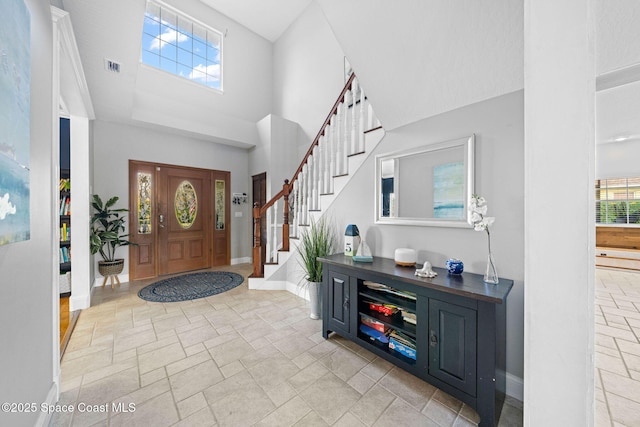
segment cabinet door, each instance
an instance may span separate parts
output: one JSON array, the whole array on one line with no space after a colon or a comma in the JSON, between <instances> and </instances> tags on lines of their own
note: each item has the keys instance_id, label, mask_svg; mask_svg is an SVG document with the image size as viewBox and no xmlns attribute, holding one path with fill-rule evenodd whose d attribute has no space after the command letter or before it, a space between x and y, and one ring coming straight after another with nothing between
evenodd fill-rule
<instances>
[{"instance_id":1,"label":"cabinet door","mask_svg":"<svg viewBox=\"0 0 640 427\"><path fill-rule=\"evenodd\" d=\"M343 331L350 334L350 293L349 276L344 274L338 273L333 271L329 271L328 282L329 289L328 290L329 299L328 304L328 317L329 329Z\"/></svg>"},{"instance_id":2,"label":"cabinet door","mask_svg":"<svg viewBox=\"0 0 640 427\"><path fill-rule=\"evenodd\" d=\"M476 337L477 311L439 300L429 299L429 365L428 370L429 374L473 396L476 396Z\"/></svg>"}]
</instances>

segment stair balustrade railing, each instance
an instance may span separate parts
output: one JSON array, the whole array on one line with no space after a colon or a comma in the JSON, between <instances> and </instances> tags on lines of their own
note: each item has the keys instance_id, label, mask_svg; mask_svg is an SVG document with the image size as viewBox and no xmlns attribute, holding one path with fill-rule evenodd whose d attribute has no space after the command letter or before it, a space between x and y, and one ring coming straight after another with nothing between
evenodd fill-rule
<instances>
[{"instance_id":1,"label":"stair balustrade railing","mask_svg":"<svg viewBox=\"0 0 640 427\"><path fill-rule=\"evenodd\" d=\"M278 263L278 252L290 250L290 238L299 236L300 228L310 224L310 212L320 211L320 195L333 193L333 178L348 174L347 165L348 156L364 152L364 132L374 128L377 122L355 75L352 73L290 181L285 179L282 189L262 206L255 202L253 209L254 233L252 277L264 277L264 264ZM266 226L266 246L263 259L261 228L262 218L268 219ZM282 218L281 232L277 232L279 227L278 218Z\"/></svg>"}]
</instances>

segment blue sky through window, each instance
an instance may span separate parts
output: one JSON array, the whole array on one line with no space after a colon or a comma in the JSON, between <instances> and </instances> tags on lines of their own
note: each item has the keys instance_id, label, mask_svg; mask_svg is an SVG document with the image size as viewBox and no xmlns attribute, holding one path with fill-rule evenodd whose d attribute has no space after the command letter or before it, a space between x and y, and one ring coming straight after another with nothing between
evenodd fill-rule
<instances>
[{"instance_id":1,"label":"blue sky through window","mask_svg":"<svg viewBox=\"0 0 640 427\"><path fill-rule=\"evenodd\" d=\"M146 10L143 29L141 61L146 64L218 90L222 90L221 71L221 60L222 40L221 33L193 21L188 18L154 2L148 1Z\"/></svg>"}]
</instances>

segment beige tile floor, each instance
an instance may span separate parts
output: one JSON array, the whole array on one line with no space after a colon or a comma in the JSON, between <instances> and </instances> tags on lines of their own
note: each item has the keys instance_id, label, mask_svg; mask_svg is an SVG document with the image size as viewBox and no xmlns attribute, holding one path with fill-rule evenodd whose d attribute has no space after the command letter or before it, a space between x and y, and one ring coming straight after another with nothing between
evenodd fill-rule
<instances>
[{"instance_id":1,"label":"beige tile floor","mask_svg":"<svg viewBox=\"0 0 640 427\"><path fill-rule=\"evenodd\" d=\"M640 272L627 272L609 269L596 269L596 276L595 337L596 391L596 427L612 426L619 427L626 426L631 427L640 426Z\"/></svg>"},{"instance_id":2,"label":"beige tile floor","mask_svg":"<svg viewBox=\"0 0 640 427\"><path fill-rule=\"evenodd\" d=\"M115 289L95 289L91 308L82 312L62 362L61 404L73 404L75 413L56 413L51 426L243 426L247 425L272 426L474 426L479 418L470 407L352 343L336 336L324 341L321 335L321 321L309 319L305 301L285 291L249 291L245 281L241 286L225 293L203 299L179 303L149 303L138 298L137 291L150 281L127 282ZM503 408L500 426L522 426L522 407L520 401L511 400ZM247 276L251 270L250 264L224 268ZM111 403L116 404L133 412L115 411Z\"/></svg>"}]
</instances>

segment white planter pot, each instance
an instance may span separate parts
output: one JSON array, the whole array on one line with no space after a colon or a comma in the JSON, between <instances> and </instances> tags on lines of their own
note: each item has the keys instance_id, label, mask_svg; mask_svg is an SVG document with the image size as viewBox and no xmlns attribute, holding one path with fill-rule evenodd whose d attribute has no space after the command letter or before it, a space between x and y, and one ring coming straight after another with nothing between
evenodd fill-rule
<instances>
[{"instance_id":1,"label":"white planter pot","mask_svg":"<svg viewBox=\"0 0 640 427\"><path fill-rule=\"evenodd\" d=\"M307 281L307 288L309 293L310 309L310 319L320 319L321 315L321 288L322 282L311 282Z\"/></svg>"}]
</instances>

